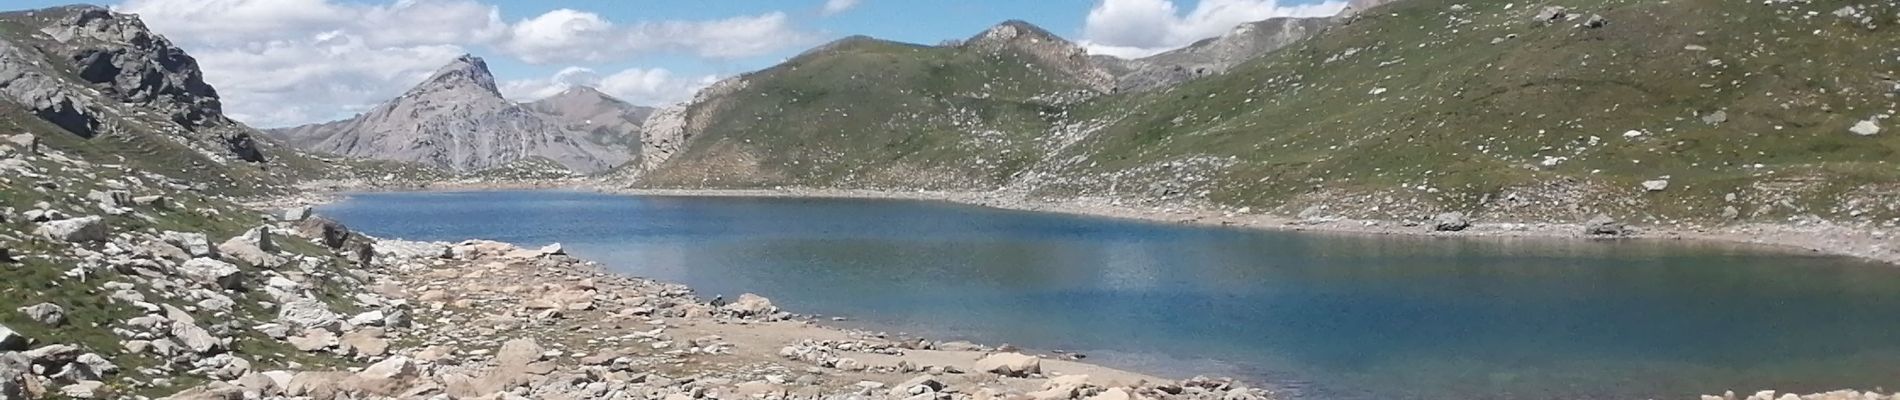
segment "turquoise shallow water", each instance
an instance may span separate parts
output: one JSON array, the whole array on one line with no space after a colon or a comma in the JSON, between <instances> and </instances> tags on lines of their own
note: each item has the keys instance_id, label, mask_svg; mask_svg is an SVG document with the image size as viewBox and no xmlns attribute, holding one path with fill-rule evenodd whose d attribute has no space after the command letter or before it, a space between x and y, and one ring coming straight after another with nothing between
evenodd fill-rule
<instances>
[{"instance_id":1,"label":"turquoise shallow water","mask_svg":"<svg viewBox=\"0 0 1900 400\"><path fill-rule=\"evenodd\" d=\"M1306 399L1587 399L1692 398L1693 394L1757 390L1900 389L1900 268L1851 260L1692 243L1651 241L1565 241L1356 236L1205 228L998 210L928 202L834 199L635 197L554 191L362 194L319 210L371 235L422 240L494 239L530 245L561 242L575 255L600 261L621 272L693 285L703 296L756 292L798 312L848 316L854 324L939 337L1084 352L1096 362L1177 377L1196 374L1239 375Z\"/></svg>"}]
</instances>

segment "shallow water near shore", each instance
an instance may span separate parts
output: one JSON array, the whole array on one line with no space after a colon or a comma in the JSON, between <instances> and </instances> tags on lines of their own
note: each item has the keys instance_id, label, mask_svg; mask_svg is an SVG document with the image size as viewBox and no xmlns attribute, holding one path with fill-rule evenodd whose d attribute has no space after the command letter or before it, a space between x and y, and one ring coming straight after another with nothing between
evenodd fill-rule
<instances>
[{"instance_id":1,"label":"shallow water near shore","mask_svg":"<svg viewBox=\"0 0 1900 400\"><path fill-rule=\"evenodd\" d=\"M1900 268L1848 259L1687 242L1483 239L1342 235L1194 227L898 200L625 196L559 191L363 193L319 211L373 235L418 240L492 239L534 246L559 241L572 253L629 274L689 284L705 297L755 292L794 312L847 316L850 324L952 339L1084 352L1092 362L1176 378L1200 374L1238 376L1304 399L1585 399L1692 398L1695 394L1772 388L1785 391L1900 388Z\"/></svg>"}]
</instances>

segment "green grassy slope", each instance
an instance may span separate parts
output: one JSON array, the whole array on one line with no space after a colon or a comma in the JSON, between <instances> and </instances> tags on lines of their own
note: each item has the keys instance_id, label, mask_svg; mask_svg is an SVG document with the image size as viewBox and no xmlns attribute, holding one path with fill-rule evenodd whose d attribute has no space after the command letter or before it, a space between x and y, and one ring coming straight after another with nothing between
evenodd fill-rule
<instances>
[{"instance_id":1,"label":"green grassy slope","mask_svg":"<svg viewBox=\"0 0 1900 400\"><path fill-rule=\"evenodd\" d=\"M1082 84L1040 67L1017 50L922 46L852 37L802 55L781 65L743 77L748 85L714 104L700 104L693 112L705 112L703 133L668 167L648 176L649 183L682 186L757 187L779 185L956 188L994 187L1007 181L1011 174L1040 159L1038 137L1060 118L1055 94L1084 91Z\"/></svg>"},{"instance_id":2,"label":"green grassy slope","mask_svg":"<svg viewBox=\"0 0 1900 400\"><path fill-rule=\"evenodd\" d=\"M1179 181L1170 171L1124 174L1171 162L1212 161L1222 167L1186 175L1207 179L1183 191L1222 205L1279 207L1286 213L1352 198L1354 213L1403 218L1439 208L1563 218L1598 212L1653 215L1658 218L1714 218L1729 205L1756 217L1812 214L1841 219L1900 216L1892 207L1847 206L1900 190L1900 134L1861 136L1847 130L1858 121L1893 113L1898 35L1827 14L1855 1L1785 4L1700 0L1666 2L1579 0L1553 1L1583 18L1547 24L1532 21L1539 7L1505 1L1409 0L1381 8L1323 36L1217 76L1096 112L1127 112L1126 117L1070 151L1083 160L1056 170L1063 176L1124 176L1136 181ZM1106 190L1102 179L1078 179L1052 193ZM1891 23L1896 9L1884 4L1863 13ZM1639 184L1668 176L1668 190L1649 194ZM1578 27L1593 14L1609 22L1597 29Z\"/></svg>"},{"instance_id":3,"label":"green grassy slope","mask_svg":"<svg viewBox=\"0 0 1900 400\"><path fill-rule=\"evenodd\" d=\"M1805 216L1891 223L1900 213L1900 121L1882 119L1895 113L1900 61L1899 9L1889 2L1839 1L1788 2L1573 0L1527 3L1498 0L1405 0L1355 17L1317 37L1212 76L1163 91L1093 97L1081 102L1035 102L1026 99L1066 88L1051 68L1015 57L859 40L815 52L746 78L748 89L725 97L680 161L660 167L646 185L733 187L767 186L1016 189L1054 198L1095 196L1296 214L1408 219L1455 209L1498 220L1571 221L1605 213L1647 223L1777 220ZM1533 21L1546 5L1564 6L1572 16L1552 22ZM1850 134L1849 126L1872 119L1888 131L1873 135ZM1648 192L1641 182L1667 179L1668 189ZM977 142L969 132L986 130L999 140ZM958 119L980 119L982 130L956 125ZM1594 15L1608 22L1599 28L1583 27ZM1846 18L1833 13L1850 4L1858 9ZM967 96L988 84L992 97Z\"/></svg>"}]
</instances>

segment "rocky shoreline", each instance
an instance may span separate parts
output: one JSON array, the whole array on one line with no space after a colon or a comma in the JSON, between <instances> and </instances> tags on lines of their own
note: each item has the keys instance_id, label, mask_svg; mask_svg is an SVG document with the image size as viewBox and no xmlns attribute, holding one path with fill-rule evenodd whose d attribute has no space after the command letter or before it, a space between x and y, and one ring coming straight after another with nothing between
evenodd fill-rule
<instances>
[{"instance_id":1,"label":"rocky shoreline","mask_svg":"<svg viewBox=\"0 0 1900 400\"><path fill-rule=\"evenodd\" d=\"M852 198L938 201L1002 209L1198 225L1323 233L1485 238L1515 238L1568 240L1603 240L1624 239L1697 241L1742 245L1766 250L1843 256L1889 264L1900 263L1900 229L1844 226L1823 221L1805 221L1787 224L1753 223L1716 227L1687 226L1663 227L1625 225L1614 221L1597 221L1593 224L1494 222L1471 221L1458 214L1452 223L1456 230L1438 226L1444 216L1418 221L1387 221L1318 216L1299 218L1244 212L1216 211L1186 206L1138 206L1107 198L1082 198L1057 201L1034 199L1021 194L1006 192L958 192L804 189L752 190L634 189L581 186L568 188L629 195Z\"/></svg>"}]
</instances>

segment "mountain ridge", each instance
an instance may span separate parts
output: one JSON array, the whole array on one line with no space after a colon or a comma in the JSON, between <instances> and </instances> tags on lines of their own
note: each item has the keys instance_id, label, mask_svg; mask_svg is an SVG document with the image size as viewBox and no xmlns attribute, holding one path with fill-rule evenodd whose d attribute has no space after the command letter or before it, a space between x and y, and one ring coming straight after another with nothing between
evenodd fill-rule
<instances>
[{"instance_id":1,"label":"mountain ridge","mask_svg":"<svg viewBox=\"0 0 1900 400\"><path fill-rule=\"evenodd\" d=\"M534 111L531 104L518 104L503 98L484 59L466 54L454 59L411 89L361 115L348 119L267 131L293 145L310 150L346 156L417 163L465 173L504 166L525 158L544 157L580 173L603 171L633 160L632 152L585 139L586 133L570 131L572 127L588 127L584 122L576 126L562 125L561 116Z\"/></svg>"}]
</instances>

